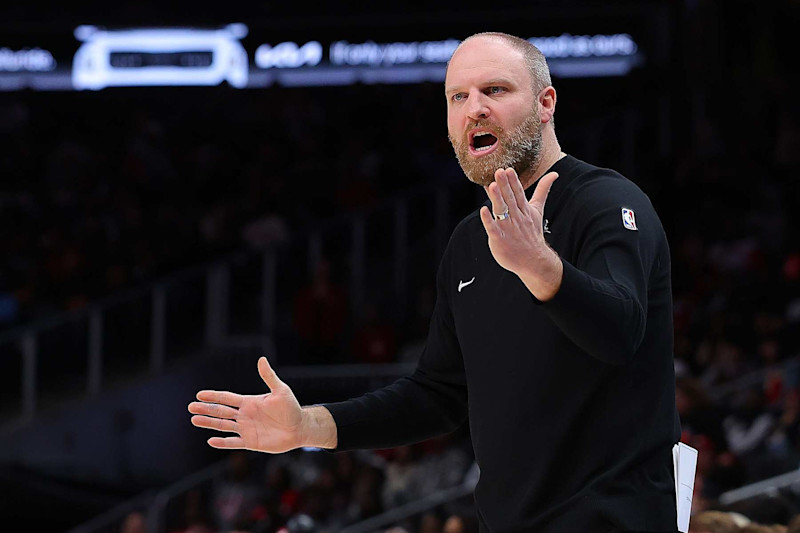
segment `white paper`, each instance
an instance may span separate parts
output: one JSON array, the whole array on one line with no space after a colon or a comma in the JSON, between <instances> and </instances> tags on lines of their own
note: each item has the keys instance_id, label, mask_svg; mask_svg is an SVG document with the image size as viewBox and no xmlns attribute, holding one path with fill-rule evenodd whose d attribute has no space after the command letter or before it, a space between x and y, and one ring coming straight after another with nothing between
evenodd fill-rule
<instances>
[{"instance_id":1,"label":"white paper","mask_svg":"<svg viewBox=\"0 0 800 533\"><path fill-rule=\"evenodd\" d=\"M688 532L690 519L696 468L698 454L697 450L683 443L679 442L673 448L673 464L675 476L675 485L677 516L677 523L678 531L684 533Z\"/></svg>"}]
</instances>

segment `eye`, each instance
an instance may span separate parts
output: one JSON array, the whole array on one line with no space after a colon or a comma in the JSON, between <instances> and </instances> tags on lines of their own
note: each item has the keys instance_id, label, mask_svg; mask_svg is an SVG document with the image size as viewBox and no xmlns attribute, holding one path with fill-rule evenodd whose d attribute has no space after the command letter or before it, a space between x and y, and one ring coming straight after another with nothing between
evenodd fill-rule
<instances>
[{"instance_id":1,"label":"eye","mask_svg":"<svg viewBox=\"0 0 800 533\"><path fill-rule=\"evenodd\" d=\"M452 101L457 102L463 101L466 97L467 96L463 93L457 93L452 96Z\"/></svg>"},{"instance_id":2,"label":"eye","mask_svg":"<svg viewBox=\"0 0 800 533\"><path fill-rule=\"evenodd\" d=\"M487 93L490 94L499 94L506 91L507 90L503 87L497 86L492 86L487 89Z\"/></svg>"}]
</instances>

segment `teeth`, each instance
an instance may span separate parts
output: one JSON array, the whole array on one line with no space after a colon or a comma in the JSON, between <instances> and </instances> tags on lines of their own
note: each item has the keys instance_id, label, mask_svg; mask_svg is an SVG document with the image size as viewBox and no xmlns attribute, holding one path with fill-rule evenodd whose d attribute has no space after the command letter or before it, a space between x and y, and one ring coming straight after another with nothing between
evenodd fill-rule
<instances>
[{"instance_id":1,"label":"teeth","mask_svg":"<svg viewBox=\"0 0 800 533\"><path fill-rule=\"evenodd\" d=\"M474 140L480 137L488 135L494 137L494 135L487 131L482 131L474 133L472 138L473 142L469 143L473 146L472 147L475 152L481 152L486 151L493 147L497 143L497 139L495 139L495 142L487 146L482 147L478 147L474 146Z\"/></svg>"}]
</instances>

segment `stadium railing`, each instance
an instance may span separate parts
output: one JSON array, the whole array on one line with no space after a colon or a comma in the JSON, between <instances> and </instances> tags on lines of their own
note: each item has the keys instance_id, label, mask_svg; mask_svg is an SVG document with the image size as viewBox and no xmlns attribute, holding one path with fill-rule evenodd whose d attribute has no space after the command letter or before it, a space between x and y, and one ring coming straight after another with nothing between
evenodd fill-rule
<instances>
[{"instance_id":1,"label":"stadium railing","mask_svg":"<svg viewBox=\"0 0 800 533\"><path fill-rule=\"evenodd\" d=\"M464 481L459 485L437 492L419 500L406 504L342 529L340 533L363 533L382 532L387 528L419 515L443 505L472 495L478 480L477 465L473 465L473 469L469 471Z\"/></svg>"},{"instance_id":2,"label":"stadium railing","mask_svg":"<svg viewBox=\"0 0 800 533\"><path fill-rule=\"evenodd\" d=\"M119 533L121 529L121 525L130 513L139 512L145 513L156 496L155 492L147 492L139 496L123 503L79 526L68 531L68 533Z\"/></svg>"},{"instance_id":3,"label":"stadium railing","mask_svg":"<svg viewBox=\"0 0 800 533\"><path fill-rule=\"evenodd\" d=\"M207 488L224 474L230 463L226 459L193 473L161 490L148 492L138 496L69 531L69 533L116 533L130 513L139 512L147 517L148 530L152 533L161 533L171 530L169 518L179 514L180 501L190 491L203 487ZM339 365L282 367L281 377L298 389L317 389L323 384L328 388L332 382L344 388L364 390L383 386L402 376L407 375L413 370L413 363L398 364L366 365Z\"/></svg>"},{"instance_id":4,"label":"stadium railing","mask_svg":"<svg viewBox=\"0 0 800 533\"><path fill-rule=\"evenodd\" d=\"M782 490L788 489L795 494L795 500L800 492L800 467L798 470L790 472L728 491L720 495L719 499L720 503L726 505L763 496L777 496Z\"/></svg>"},{"instance_id":5,"label":"stadium railing","mask_svg":"<svg viewBox=\"0 0 800 533\"><path fill-rule=\"evenodd\" d=\"M71 530L66 533L117 533L128 515L135 512L142 513L146 518L147 530L152 533L164 533L170 529L167 519L168 509L174 502L178 501L190 491L203 487L208 487L221 477L229 466L228 460L224 460L216 463L185 478L159 491L150 491L118 506L95 518ZM448 503L471 496L477 482L477 467L473 466L461 484L434 493L421 499L393 509L379 515L343 528L341 533L367 533L380 530Z\"/></svg>"},{"instance_id":6,"label":"stadium railing","mask_svg":"<svg viewBox=\"0 0 800 533\"><path fill-rule=\"evenodd\" d=\"M104 533L117 530L129 512L140 511L148 517L148 529L154 533L168 531L167 511L189 491L203 485L208 485L223 474L228 462L222 461L189 476L158 492L150 492L134 499L69 532L74 533ZM374 389L413 371L413 362L404 364L366 365L292 366L282 368L281 376L295 388L312 390L324 383L329 387L331 382L358 389ZM388 511L380 515L347 527L342 533L369 533L421 514L444 504L470 495L476 484L477 476L469 476L461 485L442 491L431 496ZM800 492L800 470L791 472L729 491L720 496L720 503L727 504L758 497L778 494L782 490L788 489L796 493ZM762 382L767 372L793 372L800 364L800 356L774 366L751 373L733 382L711 389L712 397L722 397Z\"/></svg>"},{"instance_id":7,"label":"stadium railing","mask_svg":"<svg viewBox=\"0 0 800 533\"><path fill-rule=\"evenodd\" d=\"M16 429L32 422L44 403L59 403L65 396L92 398L103 390L114 386L114 367L121 367L124 375L140 374L158 375L174 360L222 349L233 349L250 346L262 349L271 346L277 326L276 306L284 269L297 274L296 256L304 256L309 273L314 271L330 241L347 241L348 289L352 309L358 314L364 304L368 262L367 239L379 238L391 241L389 266L390 286L400 308L407 301L411 255L408 249L424 240L433 241L432 257L438 257L446 244L450 229L450 186L444 185L436 188L418 187L362 213L343 215L295 236L289 246L272 246L262 251L239 251L212 262L181 271L144 286L122 292L76 311L66 312L0 333L0 358L5 366L4 376L21 376L4 389L0 429ZM412 203L425 206L429 235L410 238L408 210ZM375 215L389 221L388 234L369 235L368 220ZM250 310L248 321L232 324L232 304ZM232 302L231 293L235 286L243 297Z\"/></svg>"},{"instance_id":8,"label":"stadium railing","mask_svg":"<svg viewBox=\"0 0 800 533\"><path fill-rule=\"evenodd\" d=\"M343 214L292 235L288 243L258 251L242 251L176 273L149 284L127 290L74 311L70 311L0 332L0 375L5 376L0 391L0 430L21 428L31 423L44 404L57 404L67 397L92 397L113 386L120 375L158 375L175 360L218 349L249 347L262 349L274 345L274 336L282 324L277 311L279 293L286 290L284 276L297 274L299 264L311 272L330 249L336 249L348 263L347 281L351 312L358 317L363 311L370 276L381 271L382 291L388 284L394 301L394 310L400 317L408 305L411 266L420 263L412 251L422 245L431 247L429 272L434 272L455 221L468 212L454 213L453 204L467 205L470 212L487 199L481 187L467 188L460 181L424 183L360 212ZM617 132L617 168L629 175L636 176L637 120L631 109L620 107L563 131L562 135L579 157L600 161L602 132L612 125ZM369 256L377 244L389 255L384 268L377 269ZM232 313L234 305L242 308L245 299L248 313ZM248 316L250 320L233 323L234 316ZM230 297L236 289L247 298ZM261 283L254 295L254 278ZM74 357L83 350L83 358Z\"/></svg>"},{"instance_id":9,"label":"stadium railing","mask_svg":"<svg viewBox=\"0 0 800 533\"><path fill-rule=\"evenodd\" d=\"M752 387L758 387L763 385L765 379L768 375L777 373L785 377L788 382L794 386L800 385L800 355L795 355L779 363L766 367L755 370L729 382L715 386L709 390L709 394L713 400L718 402L735 394L746 390Z\"/></svg>"}]
</instances>

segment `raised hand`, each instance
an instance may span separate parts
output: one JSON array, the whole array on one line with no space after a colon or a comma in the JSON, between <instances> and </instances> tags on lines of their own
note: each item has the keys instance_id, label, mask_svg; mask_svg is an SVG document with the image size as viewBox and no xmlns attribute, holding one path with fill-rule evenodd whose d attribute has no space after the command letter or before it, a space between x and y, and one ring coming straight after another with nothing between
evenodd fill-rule
<instances>
[{"instance_id":1,"label":"raised hand","mask_svg":"<svg viewBox=\"0 0 800 533\"><path fill-rule=\"evenodd\" d=\"M291 450L304 445L306 421L303 411L290 387L280 380L265 357L261 357L258 362L258 370L261 377L272 392L260 395L241 395L230 392L207 390L200 391L197 395L198 402L191 402L188 407L189 412L194 414L191 421L194 426L238 434L230 437L211 437L207 443L214 448L231 449L246 449L270 453L279 453Z\"/></svg>"},{"instance_id":2,"label":"raised hand","mask_svg":"<svg viewBox=\"0 0 800 533\"><path fill-rule=\"evenodd\" d=\"M558 177L558 173L550 172L541 178L530 200L526 200L524 189L514 169L506 168L495 171L495 181L485 188L492 204L491 212L487 207L481 207L480 216L488 237L488 243L493 256L500 266L518 275L535 296L543 301L551 298L559 289L563 265L544 239L543 230L543 220L544 206L552 184Z\"/></svg>"}]
</instances>

